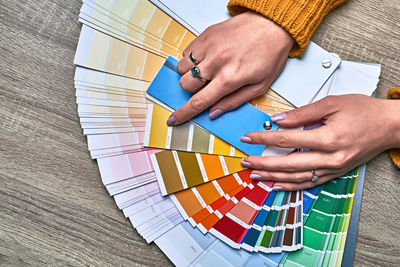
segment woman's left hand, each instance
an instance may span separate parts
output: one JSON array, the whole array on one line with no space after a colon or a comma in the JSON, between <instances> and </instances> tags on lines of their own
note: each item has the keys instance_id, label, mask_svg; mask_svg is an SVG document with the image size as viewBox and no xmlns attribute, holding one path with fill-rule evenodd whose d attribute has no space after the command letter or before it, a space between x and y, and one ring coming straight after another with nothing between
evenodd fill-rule
<instances>
[{"instance_id":1,"label":"woman's left hand","mask_svg":"<svg viewBox=\"0 0 400 267\"><path fill-rule=\"evenodd\" d=\"M275 115L270 118L284 128L292 128L300 126L321 123L322 127L311 130L293 130L269 132L252 132L241 138L242 142L253 144L262 144L288 148L306 148L310 151L293 152L287 156L263 157L247 157L242 162L242 166L253 169L251 178L258 180L270 180L275 181L274 189L295 190L309 188L326 182L342 175L354 168L370 160L387 149L400 146L400 106L398 101L377 99L361 95L345 95L341 96L329 96L315 103L284 113ZM314 174L318 177L318 181L312 182Z\"/></svg>"}]
</instances>

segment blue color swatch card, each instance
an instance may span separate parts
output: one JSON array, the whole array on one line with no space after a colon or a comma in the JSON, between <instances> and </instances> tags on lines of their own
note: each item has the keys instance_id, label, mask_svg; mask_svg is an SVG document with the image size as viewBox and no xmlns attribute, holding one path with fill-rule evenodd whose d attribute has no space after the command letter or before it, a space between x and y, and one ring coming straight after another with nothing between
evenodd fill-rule
<instances>
[{"instance_id":1,"label":"blue color swatch card","mask_svg":"<svg viewBox=\"0 0 400 267\"><path fill-rule=\"evenodd\" d=\"M246 103L236 109L228 112L213 120L209 119L209 109L207 109L192 119L194 122L248 155L257 156L261 155L265 147L264 145L252 145L240 142L240 138L248 133L256 131L265 131L263 122L270 121L270 116L249 104ZM147 91L148 94L158 100L175 110L179 109L182 106L190 99L193 94L185 91L180 87L179 82L181 75L177 73L176 68L177 60L171 57L169 57L164 64L151 84ZM273 131L277 129L277 125L272 122L272 127L269 131Z\"/></svg>"}]
</instances>

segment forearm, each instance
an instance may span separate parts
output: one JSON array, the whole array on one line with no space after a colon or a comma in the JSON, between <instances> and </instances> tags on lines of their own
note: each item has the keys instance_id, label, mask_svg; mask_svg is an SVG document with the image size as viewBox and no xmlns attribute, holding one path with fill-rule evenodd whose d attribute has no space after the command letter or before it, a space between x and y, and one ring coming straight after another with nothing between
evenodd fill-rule
<instances>
[{"instance_id":1,"label":"forearm","mask_svg":"<svg viewBox=\"0 0 400 267\"><path fill-rule=\"evenodd\" d=\"M298 57L302 55L306 48L313 34L323 19L332 9L341 4L346 2L348 0L291 0L293 1L285 0L231 0L228 4L228 9L232 15L236 15L250 9L255 11L274 21L281 26L288 32L289 32L296 41L296 43L293 47L290 54L291 57Z\"/></svg>"}]
</instances>

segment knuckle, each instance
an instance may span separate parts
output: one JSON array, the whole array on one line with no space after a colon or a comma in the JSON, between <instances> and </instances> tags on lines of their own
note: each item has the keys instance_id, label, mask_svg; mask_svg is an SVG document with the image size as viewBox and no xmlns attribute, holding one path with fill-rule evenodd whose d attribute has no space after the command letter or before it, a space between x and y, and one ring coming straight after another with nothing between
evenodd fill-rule
<instances>
[{"instance_id":1,"label":"knuckle","mask_svg":"<svg viewBox=\"0 0 400 267\"><path fill-rule=\"evenodd\" d=\"M298 108L293 110L294 114L297 119L302 119L304 116L305 112L304 107L300 107Z\"/></svg>"},{"instance_id":2,"label":"knuckle","mask_svg":"<svg viewBox=\"0 0 400 267\"><path fill-rule=\"evenodd\" d=\"M332 167L339 169L344 168L346 164L347 158L346 154L341 152L337 152L339 153L335 153L332 160Z\"/></svg>"},{"instance_id":3,"label":"knuckle","mask_svg":"<svg viewBox=\"0 0 400 267\"><path fill-rule=\"evenodd\" d=\"M328 96L323 99L324 103L324 105L327 105L325 106L329 108L331 107L336 104L334 103L336 102L337 96L329 95L331 96Z\"/></svg>"},{"instance_id":4,"label":"knuckle","mask_svg":"<svg viewBox=\"0 0 400 267\"><path fill-rule=\"evenodd\" d=\"M265 86L262 86L258 87L255 91L255 97L258 96L265 94L267 90L267 87Z\"/></svg>"},{"instance_id":5,"label":"knuckle","mask_svg":"<svg viewBox=\"0 0 400 267\"><path fill-rule=\"evenodd\" d=\"M183 74L184 70L184 63L181 61L183 60L179 61L177 65L177 69L178 73Z\"/></svg>"},{"instance_id":6,"label":"knuckle","mask_svg":"<svg viewBox=\"0 0 400 267\"><path fill-rule=\"evenodd\" d=\"M228 45L221 45L218 50L217 55L218 53L218 59L223 62L231 58L232 50L230 46Z\"/></svg>"},{"instance_id":7,"label":"knuckle","mask_svg":"<svg viewBox=\"0 0 400 267\"><path fill-rule=\"evenodd\" d=\"M295 176L293 177L295 182L297 183L301 183L307 180L306 177L299 174L295 174L297 175L293 175Z\"/></svg>"},{"instance_id":8,"label":"knuckle","mask_svg":"<svg viewBox=\"0 0 400 267\"><path fill-rule=\"evenodd\" d=\"M190 89L188 80L184 77L181 77L180 81L179 79L179 83L180 87L184 90L186 90Z\"/></svg>"},{"instance_id":9,"label":"knuckle","mask_svg":"<svg viewBox=\"0 0 400 267\"><path fill-rule=\"evenodd\" d=\"M284 186L284 190L289 191L293 191L297 190L297 186L293 184L289 184Z\"/></svg>"},{"instance_id":10,"label":"knuckle","mask_svg":"<svg viewBox=\"0 0 400 267\"><path fill-rule=\"evenodd\" d=\"M238 83L238 68L232 65L228 67L225 67L223 71L221 71L220 76L220 80L221 78L222 85L226 90L230 90L233 88L237 87Z\"/></svg>"},{"instance_id":11,"label":"knuckle","mask_svg":"<svg viewBox=\"0 0 400 267\"><path fill-rule=\"evenodd\" d=\"M322 142L325 149L329 151L333 151L337 149L337 147L338 139L335 133L330 131L326 133Z\"/></svg>"},{"instance_id":12,"label":"knuckle","mask_svg":"<svg viewBox=\"0 0 400 267\"><path fill-rule=\"evenodd\" d=\"M218 27L217 24L213 24L213 25L207 27L205 31L204 30L204 35L209 34L216 31Z\"/></svg>"},{"instance_id":13,"label":"knuckle","mask_svg":"<svg viewBox=\"0 0 400 267\"><path fill-rule=\"evenodd\" d=\"M207 107L207 103L205 98L204 97L199 95L196 95L192 97L189 102L191 108L195 111L199 112L203 110Z\"/></svg>"},{"instance_id":14,"label":"knuckle","mask_svg":"<svg viewBox=\"0 0 400 267\"><path fill-rule=\"evenodd\" d=\"M283 169L288 172L293 172L295 169L295 167L292 163L288 162L284 162L282 165Z\"/></svg>"},{"instance_id":15,"label":"knuckle","mask_svg":"<svg viewBox=\"0 0 400 267\"><path fill-rule=\"evenodd\" d=\"M277 139L277 146L282 147L287 146L289 139L287 135L281 134L280 134Z\"/></svg>"},{"instance_id":16,"label":"knuckle","mask_svg":"<svg viewBox=\"0 0 400 267\"><path fill-rule=\"evenodd\" d=\"M225 107L225 110L230 110L234 109L243 103L240 99L232 97L228 100L228 101Z\"/></svg>"}]
</instances>

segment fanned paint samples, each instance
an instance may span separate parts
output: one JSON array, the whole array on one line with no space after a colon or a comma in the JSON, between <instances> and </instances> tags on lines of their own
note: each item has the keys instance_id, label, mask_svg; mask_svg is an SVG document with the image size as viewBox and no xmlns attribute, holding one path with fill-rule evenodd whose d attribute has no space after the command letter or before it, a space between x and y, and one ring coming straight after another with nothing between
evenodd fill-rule
<instances>
[{"instance_id":1,"label":"fanned paint samples","mask_svg":"<svg viewBox=\"0 0 400 267\"><path fill-rule=\"evenodd\" d=\"M75 59L77 66L75 76L76 100L83 133L87 136L90 154L98 163L103 183L118 206L143 238L148 242L154 241L171 260L177 266L199 265L242 266L266 265L307 266L311 263L327 266L338 265L348 247L345 243L351 209L352 190L339 192L334 190L344 187L348 189L350 185L332 181L329 187L317 188L300 192L281 192L271 191L273 182L254 182L249 179L250 170L242 170L231 173L221 172L222 176L213 180L202 174L198 184L186 181L186 174L182 168L187 187L166 197L157 180L157 174L150 158L165 149L179 150L171 153L192 152L227 157L245 157L242 152L203 129L195 126L168 129L162 120L154 121L162 132L163 138L148 139L147 134L153 132L151 125L146 124L151 109L160 107L146 99L146 92L158 71L169 56L181 59L183 50L196 36L178 22L183 22L168 7L168 0L154 1L156 5L146 0L84 0L79 19L83 25ZM341 66L322 87L315 99L344 91L335 78L341 77L342 82L350 71L352 76L363 77L363 89L376 87L378 66L343 62ZM272 90L268 90L266 94L250 101L253 106L270 115L292 109L294 106ZM317 203L319 199L332 202L335 210L327 210L326 206ZM289 253L277 253L282 250L288 251L298 249L302 243L305 248ZM155 6L160 4L174 19ZM318 216L331 211L333 216ZM285 70L280 76L292 76ZM357 176L357 171L346 177ZM311 54L306 52L304 62ZM348 82L344 88L353 88ZM321 219L324 224L315 224ZM317 236L318 230L324 234Z\"/></svg>"}]
</instances>

